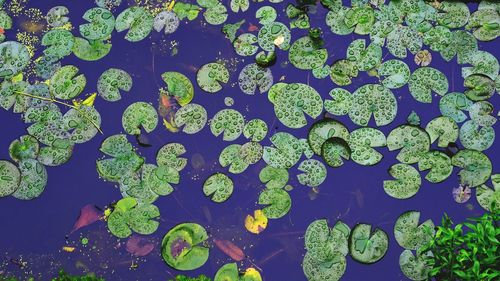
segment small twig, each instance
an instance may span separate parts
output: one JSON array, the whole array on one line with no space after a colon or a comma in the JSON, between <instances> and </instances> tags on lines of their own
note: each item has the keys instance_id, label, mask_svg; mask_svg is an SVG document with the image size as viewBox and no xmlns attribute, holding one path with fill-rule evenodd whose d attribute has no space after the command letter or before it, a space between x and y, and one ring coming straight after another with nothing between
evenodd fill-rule
<instances>
[{"instance_id":1,"label":"small twig","mask_svg":"<svg viewBox=\"0 0 500 281\"><path fill-rule=\"evenodd\" d=\"M97 124L90 118L79 109L79 107L70 104L57 100L54 98L48 98L40 96L30 94L23 92L17 92L15 93L25 96L33 98L51 102L63 105L71 108L75 110L79 113L86 119L102 134L104 134L103 132Z\"/></svg>"}]
</instances>

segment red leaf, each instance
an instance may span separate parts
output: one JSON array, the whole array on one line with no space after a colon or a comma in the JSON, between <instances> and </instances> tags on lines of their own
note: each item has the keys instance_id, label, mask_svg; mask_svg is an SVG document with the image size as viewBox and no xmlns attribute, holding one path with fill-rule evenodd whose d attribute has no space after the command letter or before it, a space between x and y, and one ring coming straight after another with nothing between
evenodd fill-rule
<instances>
[{"instance_id":1,"label":"red leaf","mask_svg":"<svg viewBox=\"0 0 500 281\"><path fill-rule=\"evenodd\" d=\"M241 261L245 259L245 255L243 251L237 246L233 243L227 240L221 240L215 239L213 240L216 246L224 253L236 261Z\"/></svg>"}]
</instances>

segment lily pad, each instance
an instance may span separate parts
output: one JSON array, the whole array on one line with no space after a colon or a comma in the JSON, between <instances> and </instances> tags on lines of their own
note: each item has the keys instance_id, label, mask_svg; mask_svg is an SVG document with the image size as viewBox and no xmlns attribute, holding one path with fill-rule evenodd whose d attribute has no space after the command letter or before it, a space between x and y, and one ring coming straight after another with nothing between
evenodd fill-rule
<instances>
[{"instance_id":1,"label":"lily pad","mask_svg":"<svg viewBox=\"0 0 500 281\"><path fill-rule=\"evenodd\" d=\"M213 202L220 203L225 202L232 195L233 189L233 181L229 177L221 173L217 173L212 175L204 182L203 187L203 191L206 197L210 197Z\"/></svg>"},{"instance_id":2,"label":"lily pad","mask_svg":"<svg viewBox=\"0 0 500 281\"><path fill-rule=\"evenodd\" d=\"M304 173L302 173L297 175L298 180L300 184L310 187L316 187L322 184L326 178L327 172L325 165L321 162L317 160L313 159L307 159L300 163L298 170Z\"/></svg>"},{"instance_id":3,"label":"lily pad","mask_svg":"<svg viewBox=\"0 0 500 281\"><path fill-rule=\"evenodd\" d=\"M0 160L0 198L5 197L11 195L19 188L21 180L21 172L16 165L8 161L4 160Z\"/></svg>"},{"instance_id":4,"label":"lily pad","mask_svg":"<svg viewBox=\"0 0 500 281\"><path fill-rule=\"evenodd\" d=\"M271 70L268 68L263 68L254 63L251 64L249 64L242 69L238 78L238 83L241 90L246 94L253 95L258 87L259 92L263 93L269 90L273 83L273 78Z\"/></svg>"},{"instance_id":5,"label":"lily pad","mask_svg":"<svg viewBox=\"0 0 500 281\"><path fill-rule=\"evenodd\" d=\"M219 91L223 88L219 83L227 83L229 80L229 72L226 67L222 64L218 63L209 63L204 65L198 70L197 75L197 82L201 89L205 91L210 93L214 93Z\"/></svg>"},{"instance_id":6,"label":"lily pad","mask_svg":"<svg viewBox=\"0 0 500 281\"><path fill-rule=\"evenodd\" d=\"M491 162L487 156L481 152L474 150L465 149L460 151L452 157L452 164L457 167L461 168L459 173L460 179L461 184L470 187L474 187L479 186L484 183L488 180L491 174L492 170L492 166Z\"/></svg>"},{"instance_id":7,"label":"lily pad","mask_svg":"<svg viewBox=\"0 0 500 281\"><path fill-rule=\"evenodd\" d=\"M285 190L281 189L266 189L259 194L258 204L263 205L268 205L262 209L263 212L266 217L270 219L277 219L282 217L286 215L289 211L291 207L291 199L289 194Z\"/></svg>"},{"instance_id":8,"label":"lily pad","mask_svg":"<svg viewBox=\"0 0 500 281\"><path fill-rule=\"evenodd\" d=\"M401 125L392 130L389 134L387 138L387 146L390 151L398 150L401 149L401 150L396 157L401 163L410 164L417 163L420 159L430 148L431 141L428 133L420 127L411 125Z\"/></svg>"},{"instance_id":9,"label":"lily pad","mask_svg":"<svg viewBox=\"0 0 500 281\"><path fill-rule=\"evenodd\" d=\"M323 109L323 102L318 92L313 88L305 84L297 83L292 83L285 86L283 90L278 93L275 97L274 106L276 117L286 126L290 128L300 128L307 125L307 121L304 115L304 113L314 119L320 115Z\"/></svg>"},{"instance_id":10,"label":"lily pad","mask_svg":"<svg viewBox=\"0 0 500 281\"><path fill-rule=\"evenodd\" d=\"M415 168L411 166L406 164L399 163L394 165L389 169L389 174L396 179L394 180L385 180L383 184L385 192L390 196L397 199L407 199L415 195L418 191L420 187L421 183L421 178L419 172Z\"/></svg>"},{"instance_id":11,"label":"lily pad","mask_svg":"<svg viewBox=\"0 0 500 281\"><path fill-rule=\"evenodd\" d=\"M365 224L357 224L352 230L350 236L349 245L349 249L351 257L356 261L366 264L371 264L376 262L383 258L386 253L389 246L389 242L387 234L381 229L375 229L372 233L371 229L371 225Z\"/></svg>"},{"instance_id":12,"label":"lily pad","mask_svg":"<svg viewBox=\"0 0 500 281\"><path fill-rule=\"evenodd\" d=\"M353 105L350 110L349 116L354 123L361 126L367 126L373 113L374 120L377 126L383 126L391 123L396 117L398 105L393 93L388 89L381 85L375 84L366 84L357 89L353 94Z\"/></svg>"},{"instance_id":13,"label":"lily pad","mask_svg":"<svg viewBox=\"0 0 500 281\"><path fill-rule=\"evenodd\" d=\"M442 96L447 93L448 89L448 80L444 74L438 70L430 67L421 67L414 71L410 77L409 86L410 92L415 99L420 102L427 103L432 103L432 91Z\"/></svg>"},{"instance_id":14,"label":"lily pad","mask_svg":"<svg viewBox=\"0 0 500 281\"><path fill-rule=\"evenodd\" d=\"M137 42L142 40L146 38L150 33L153 27L154 19L150 12L143 7L138 6L134 6L126 9L120 13L116 19L115 28L117 32L128 30L125 36L125 40L132 42Z\"/></svg>"},{"instance_id":15,"label":"lily pad","mask_svg":"<svg viewBox=\"0 0 500 281\"><path fill-rule=\"evenodd\" d=\"M178 128L183 126L182 131L187 134L195 134L203 129L207 122L207 113L204 107L198 104L191 103L193 104L188 104L182 107L176 112L174 117L175 123Z\"/></svg>"},{"instance_id":16,"label":"lily pad","mask_svg":"<svg viewBox=\"0 0 500 281\"><path fill-rule=\"evenodd\" d=\"M444 153L440 151L430 151L421 157L418 163L418 167L420 171L426 170L430 170L425 178L432 183L437 183L442 182L448 178L451 174L453 170L450 157Z\"/></svg>"},{"instance_id":17,"label":"lily pad","mask_svg":"<svg viewBox=\"0 0 500 281\"><path fill-rule=\"evenodd\" d=\"M12 193L12 196L18 199L25 200L31 200L36 198L40 196L46 187L48 175L45 166L41 164L41 163L34 159L25 159L19 163L20 180L18 188Z\"/></svg>"},{"instance_id":18,"label":"lily pad","mask_svg":"<svg viewBox=\"0 0 500 281\"><path fill-rule=\"evenodd\" d=\"M152 132L156 128L158 124L158 114L156 110L153 106L148 103L142 102L136 102L127 107L123 114L122 119L122 124L124 129L128 134L135 135L139 135L141 132L141 127L148 133Z\"/></svg>"},{"instance_id":19,"label":"lily pad","mask_svg":"<svg viewBox=\"0 0 500 281\"><path fill-rule=\"evenodd\" d=\"M232 141L238 138L241 134L243 130L245 122L243 117L241 113L235 110L231 109L223 109L216 114L211 121L210 126L211 131L214 136L218 136L223 133L223 141Z\"/></svg>"},{"instance_id":20,"label":"lily pad","mask_svg":"<svg viewBox=\"0 0 500 281\"><path fill-rule=\"evenodd\" d=\"M99 94L104 100L112 102L120 100L121 98L120 90L127 92L131 90L133 83L131 76L127 72L123 70L114 68L110 68L101 74L97 83L97 90Z\"/></svg>"},{"instance_id":21,"label":"lily pad","mask_svg":"<svg viewBox=\"0 0 500 281\"><path fill-rule=\"evenodd\" d=\"M204 265L208 259L209 255L209 248L202 244L208 239L208 235L206 231L201 225L194 223L182 223L169 230L162 240L162 246L161 250L164 261L173 268L179 270L193 270Z\"/></svg>"},{"instance_id":22,"label":"lily pad","mask_svg":"<svg viewBox=\"0 0 500 281\"><path fill-rule=\"evenodd\" d=\"M399 216L395 223L394 228L394 235L396 240L400 246L408 250L417 250L428 243L433 239L435 231L434 228L435 227L433 222L430 218L419 225L420 212L416 211L407 211Z\"/></svg>"}]
</instances>

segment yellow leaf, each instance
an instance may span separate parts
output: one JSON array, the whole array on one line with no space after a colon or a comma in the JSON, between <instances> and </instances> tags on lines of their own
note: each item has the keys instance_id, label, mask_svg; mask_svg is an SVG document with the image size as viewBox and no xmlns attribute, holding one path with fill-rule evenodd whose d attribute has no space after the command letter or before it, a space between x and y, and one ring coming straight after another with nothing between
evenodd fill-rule
<instances>
[{"instance_id":1,"label":"yellow leaf","mask_svg":"<svg viewBox=\"0 0 500 281\"><path fill-rule=\"evenodd\" d=\"M265 230L265 227L266 229L268 223L268 219L261 210L255 210L254 212L254 216L252 217L251 215L247 215L245 219L245 228L250 232L256 234L258 234Z\"/></svg>"},{"instance_id":2,"label":"yellow leaf","mask_svg":"<svg viewBox=\"0 0 500 281\"><path fill-rule=\"evenodd\" d=\"M262 278L259 272L254 268L250 267L251 268L246 269L246 271L244 272L242 280L243 280L262 281Z\"/></svg>"},{"instance_id":3,"label":"yellow leaf","mask_svg":"<svg viewBox=\"0 0 500 281\"><path fill-rule=\"evenodd\" d=\"M65 246L63 246L62 250L66 252L71 253L75 251L75 247Z\"/></svg>"},{"instance_id":4,"label":"yellow leaf","mask_svg":"<svg viewBox=\"0 0 500 281\"><path fill-rule=\"evenodd\" d=\"M171 11L173 8L175 4L175 0L172 0L169 4L167 8L167 11Z\"/></svg>"},{"instance_id":5,"label":"yellow leaf","mask_svg":"<svg viewBox=\"0 0 500 281\"><path fill-rule=\"evenodd\" d=\"M108 208L104 210L104 218L107 219L111 213L112 212L111 208Z\"/></svg>"},{"instance_id":6,"label":"yellow leaf","mask_svg":"<svg viewBox=\"0 0 500 281\"><path fill-rule=\"evenodd\" d=\"M93 106L95 100L97 95L97 93L93 93L82 102L82 105L89 106L89 107Z\"/></svg>"},{"instance_id":7,"label":"yellow leaf","mask_svg":"<svg viewBox=\"0 0 500 281\"><path fill-rule=\"evenodd\" d=\"M175 125L173 121L169 122L164 118L163 119L163 123L166 128L167 129L171 132L178 132L179 130Z\"/></svg>"},{"instance_id":8,"label":"yellow leaf","mask_svg":"<svg viewBox=\"0 0 500 281\"><path fill-rule=\"evenodd\" d=\"M22 72L20 73L15 76L11 78L11 81L14 83L22 81L24 77L23 78L23 74Z\"/></svg>"}]
</instances>

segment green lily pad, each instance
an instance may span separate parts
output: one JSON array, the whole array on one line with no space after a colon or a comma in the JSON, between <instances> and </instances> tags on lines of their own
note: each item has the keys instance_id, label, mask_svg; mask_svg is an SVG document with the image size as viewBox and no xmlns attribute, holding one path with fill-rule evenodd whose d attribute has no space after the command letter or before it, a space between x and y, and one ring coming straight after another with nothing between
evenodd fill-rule
<instances>
[{"instance_id":1,"label":"green lily pad","mask_svg":"<svg viewBox=\"0 0 500 281\"><path fill-rule=\"evenodd\" d=\"M25 45L14 41L9 41L0 43L0 52L2 55L2 62L0 65L0 79L6 79L11 78L23 71L28 64L30 60L30 55L28 50Z\"/></svg>"},{"instance_id":2,"label":"green lily pad","mask_svg":"<svg viewBox=\"0 0 500 281\"><path fill-rule=\"evenodd\" d=\"M235 281L239 280L239 273L238 268L236 263L228 263L219 268L215 275L214 280L215 281Z\"/></svg>"},{"instance_id":3,"label":"green lily pad","mask_svg":"<svg viewBox=\"0 0 500 281\"><path fill-rule=\"evenodd\" d=\"M289 60L296 68L304 70L315 69L321 67L325 64L328 57L328 52L326 49L316 47L310 36L305 36L295 41L292 45L289 51Z\"/></svg>"},{"instance_id":4,"label":"green lily pad","mask_svg":"<svg viewBox=\"0 0 500 281\"><path fill-rule=\"evenodd\" d=\"M331 114L340 116L348 114L353 104L353 98L352 94L348 91L344 89L340 88L335 88L330 91L329 94L332 100L325 100L324 103L325 110Z\"/></svg>"},{"instance_id":5,"label":"green lily pad","mask_svg":"<svg viewBox=\"0 0 500 281\"><path fill-rule=\"evenodd\" d=\"M128 134L135 135L139 135L141 132L141 127L148 133L152 132L156 128L158 124L158 114L156 110L153 106L148 103L142 102L136 102L127 107L123 114L122 119L122 124L124 129Z\"/></svg>"},{"instance_id":6,"label":"green lily pad","mask_svg":"<svg viewBox=\"0 0 500 281\"><path fill-rule=\"evenodd\" d=\"M404 250L400 256L399 260L400 268L404 275L408 278L415 281L420 281L427 280L430 272L432 268L427 264L426 257L421 255L414 256L410 250Z\"/></svg>"},{"instance_id":7,"label":"green lily pad","mask_svg":"<svg viewBox=\"0 0 500 281\"><path fill-rule=\"evenodd\" d=\"M346 58L351 61L352 61L357 65L357 69L363 71L367 71L372 69L376 67L381 63L382 57L382 48L378 45L373 43L367 46L366 45L366 41L363 39L359 39L352 41L347 50L346 54Z\"/></svg>"},{"instance_id":8,"label":"green lily pad","mask_svg":"<svg viewBox=\"0 0 500 281\"><path fill-rule=\"evenodd\" d=\"M72 99L76 97L84 90L86 83L86 79L84 74L77 75L79 70L77 67L70 65L66 65L57 70L51 78L50 88L50 92L57 98L61 99L66 100Z\"/></svg>"},{"instance_id":9,"label":"green lily pad","mask_svg":"<svg viewBox=\"0 0 500 281\"><path fill-rule=\"evenodd\" d=\"M31 200L36 198L40 196L46 187L48 175L45 166L41 164L41 163L34 159L26 159L20 162L19 161L20 182L18 188L12 194L12 196L18 199L25 200Z\"/></svg>"},{"instance_id":10,"label":"green lily pad","mask_svg":"<svg viewBox=\"0 0 500 281\"><path fill-rule=\"evenodd\" d=\"M387 143L385 135L381 131L374 128L366 127L357 129L350 133L349 142L349 146L351 150L350 156L353 161L361 165L371 166L376 164L382 160L383 156L381 153L374 149L374 147L384 147Z\"/></svg>"},{"instance_id":11,"label":"green lily pad","mask_svg":"<svg viewBox=\"0 0 500 281\"><path fill-rule=\"evenodd\" d=\"M97 85L97 90L99 94L104 100L112 102L120 100L121 98L120 90L127 92L131 90L133 83L132 78L126 71L119 69L114 68L110 68L101 74L98 80Z\"/></svg>"},{"instance_id":12,"label":"green lily pad","mask_svg":"<svg viewBox=\"0 0 500 281\"><path fill-rule=\"evenodd\" d=\"M375 229L372 233L371 226L367 224L357 224L352 230L350 235L349 248L350 254L353 259L361 263L367 264L371 264L376 262L383 258L386 253L389 246L389 242L387 234L381 229Z\"/></svg>"},{"instance_id":13,"label":"green lily pad","mask_svg":"<svg viewBox=\"0 0 500 281\"><path fill-rule=\"evenodd\" d=\"M357 89L353 94L353 105L350 110L349 116L354 123L361 126L367 126L373 114L377 126L383 126L391 123L395 119L397 112L397 108L398 108L396 99L390 90L381 85L375 84L366 84Z\"/></svg>"},{"instance_id":14,"label":"green lily pad","mask_svg":"<svg viewBox=\"0 0 500 281\"><path fill-rule=\"evenodd\" d=\"M190 103L194 96L194 88L190 80L183 74L176 72L170 71L172 72L166 72L161 75L163 80L167 85L167 89L169 96L174 96L182 107Z\"/></svg>"},{"instance_id":15,"label":"green lily pad","mask_svg":"<svg viewBox=\"0 0 500 281\"><path fill-rule=\"evenodd\" d=\"M432 103L432 91L442 96L447 93L448 89L448 80L444 74L438 70L430 67L421 67L414 71L410 77L409 86L410 92L415 99L420 102L427 103Z\"/></svg>"},{"instance_id":16,"label":"green lily pad","mask_svg":"<svg viewBox=\"0 0 500 281\"><path fill-rule=\"evenodd\" d=\"M271 70L268 68L263 68L254 63L251 64L249 64L242 69L238 78L238 83L241 90L246 94L253 95L258 87L259 92L263 93L269 90L273 83L273 78Z\"/></svg>"},{"instance_id":17,"label":"green lily pad","mask_svg":"<svg viewBox=\"0 0 500 281\"><path fill-rule=\"evenodd\" d=\"M344 86L348 85L352 83L351 78L358 77L358 69L356 63L352 61L348 60L338 60L331 66L330 71L330 77L332 81L336 84L340 86Z\"/></svg>"},{"instance_id":18,"label":"green lily pad","mask_svg":"<svg viewBox=\"0 0 500 281\"><path fill-rule=\"evenodd\" d=\"M344 139L336 137L327 139L322 146L321 154L327 165L331 167L341 167L344 163L343 159L349 160L351 155L351 149L348 144Z\"/></svg>"},{"instance_id":19,"label":"green lily pad","mask_svg":"<svg viewBox=\"0 0 500 281\"><path fill-rule=\"evenodd\" d=\"M210 93L214 93L219 91L223 88L219 83L227 83L229 80L229 72L226 67L222 64L218 63L209 63L204 65L198 70L197 75L197 82L200 88L205 91Z\"/></svg>"},{"instance_id":20,"label":"green lily pad","mask_svg":"<svg viewBox=\"0 0 500 281\"><path fill-rule=\"evenodd\" d=\"M42 44L45 48L43 51L44 55L56 57L57 59L61 59L71 54L74 46L75 39L73 35L70 31L62 29L55 29L47 32L42 38Z\"/></svg>"},{"instance_id":21,"label":"green lily pad","mask_svg":"<svg viewBox=\"0 0 500 281\"><path fill-rule=\"evenodd\" d=\"M341 123L337 121L330 119L324 119L313 124L309 131L308 137L308 141L309 145L315 154L322 155L322 149L323 145L328 139L335 138L339 138L349 141L349 132L347 128Z\"/></svg>"},{"instance_id":22,"label":"green lily pad","mask_svg":"<svg viewBox=\"0 0 500 281\"><path fill-rule=\"evenodd\" d=\"M134 6L126 9L120 13L116 19L115 26L116 31L120 32L128 30L125 36L125 40L132 42L137 42L142 40L146 38L150 33L153 27L154 19L150 12L143 7L138 6Z\"/></svg>"},{"instance_id":23,"label":"green lily pad","mask_svg":"<svg viewBox=\"0 0 500 281\"><path fill-rule=\"evenodd\" d=\"M465 148L479 151L483 151L489 148L493 145L495 138L495 130L491 127L481 127L473 120L469 120L464 123L460 129L460 142Z\"/></svg>"},{"instance_id":24,"label":"green lily pad","mask_svg":"<svg viewBox=\"0 0 500 281\"><path fill-rule=\"evenodd\" d=\"M392 130L389 134L387 138L387 146L390 152L396 150L402 149L395 158L402 163L409 164L417 163L424 154L429 151L431 141L428 133L420 127L411 125L401 125Z\"/></svg>"},{"instance_id":25,"label":"green lily pad","mask_svg":"<svg viewBox=\"0 0 500 281\"><path fill-rule=\"evenodd\" d=\"M187 134L195 134L203 129L207 122L207 113L204 107L198 104L191 103L181 107L175 114L174 118L176 127L182 127L183 125L182 131Z\"/></svg>"},{"instance_id":26,"label":"green lily pad","mask_svg":"<svg viewBox=\"0 0 500 281\"><path fill-rule=\"evenodd\" d=\"M488 180L491 174L492 170L492 166L491 162L487 156L481 152L474 150L465 149L460 151L452 157L452 165L461 168L459 173L460 179L461 184L470 187L474 187L479 186L484 183Z\"/></svg>"},{"instance_id":27,"label":"green lily pad","mask_svg":"<svg viewBox=\"0 0 500 281\"><path fill-rule=\"evenodd\" d=\"M286 215L289 211L291 207L291 199L289 194L285 190L281 189L266 189L259 194L258 204L263 205L267 205L262 210L265 216L270 219L277 219L282 217Z\"/></svg>"},{"instance_id":28,"label":"green lily pad","mask_svg":"<svg viewBox=\"0 0 500 281\"><path fill-rule=\"evenodd\" d=\"M223 109L216 114L211 121L210 126L211 131L214 136L218 136L223 133L223 141L232 141L238 138L241 134L243 130L245 122L243 117L241 113L235 110L231 109Z\"/></svg>"},{"instance_id":29,"label":"green lily pad","mask_svg":"<svg viewBox=\"0 0 500 281\"><path fill-rule=\"evenodd\" d=\"M82 38L74 37L74 44L72 50L75 56L82 60L87 61L95 61L99 60L107 55L111 51L112 44L105 41L96 40L92 41L87 40Z\"/></svg>"},{"instance_id":30,"label":"green lily pad","mask_svg":"<svg viewBox=\"0 0 500 281\"><path fill-rule=\"evenodd\" d=\"M470 107L472 106L473 102L466 97L463 93L453 92L445 95L440 99L439 106L440 111L442 115L448 117L452 118L455 122L460 123L467 119L467 115L462 111L469 111Z\"/></svg>"},{"instance_id":31,"label":"green lily pad","mask_svg":"<svg viewBox=\"0 0 500 281\"><path fill-rule=\"evenodd\" d=\"M9 154L12 160L19 162L25 159L36 159L38 155L40 150L40 146L37 139L30 135L23 135L18 139L14 140L9 147Z\"/></svg>"},{"instance_id":32,"label":"green lily pad","mask_svg":"<svg viewBox=\"0 0 500 281\"><path fill-rule=\"evenodd\" d=\"M97 110L92 106L87 106L83 105L78 108L78 110L73 108L64 114L62 120L65 131L69 132L69 138L72 142L77 143L84 143L92 139L98 132L98 128L101 124L101 117Z\"/></svg>"},{"instance_id":33,"label":"green lily pad","mask_svg":"<svg viewBox=\"0 0 500 281\"><path fill-rule=\"evenodd\" d=\"M207 23L211 24L212 25L219 25L224 23L227 19L228 18L227 9L222 3L218 3L214 6L207 8L203 14L203 15Z\"/></svg>"},{"instance_id":34,"label":"green lily pad","mask_svg":"<svg viewBox=\"0 0 500 281\"><path fill-rule=\"evenodd\" d=\"M266 51L274 51L276 46L277 47L282 50L287 50L290 48L291 34L289 29L283 23L277 22L272 22L265 25L259 30L258 37L258 42L261 48Z\"/></svg>"},{"instance_id":35,"label":"green lily pad","mask_svg":"<svg viewBox=\"0 0 500 281\"><path fill-rule=\"evenodd\" d=\"M115 27L115 19L112 13L108 10L104 8L96 7L97 8L92 8L86 11L82 18L90 23L80 25L79 29L81 35L85 38L89 40L104 40L109 38Z\"/></svg>"},{"instance_id":36,"label":"green lily pad","mask_svg":"<svg viewBox=\"0 0 500 281\"><path fill-rule=\"evenodd\" d=\"M173 268L179 270L194 270L204 265L208 259L209 255L209 248L204 245L205 241L208 239L208 235L205 229L201 225L194 223L182 223L169 230L162 240L162 246L161 250L164 261Z\"/></svg>"},{"instance_id":37,"label":"green lily pad","mask_svg":"<svg viewBox=\"0 0 500 281\"><path fill-rule=\"evenodd\" d=\"M183 144L177 143L167 143L158 150L156 157L156 161L159 166L164 166L173 168L179 172L184 169L187 164L187 159L180 156L186 153L186 150Z\"/></svg>"},{"instance_id":38,"label":"green lily pad","mask_svg":"<svg viewBox=\"0 0 500 281\"><path fill-rule=\"evenodd\" d=\"M268 129L267 125L263 120L259 119L253 119L246 123L243 130L243 134L246 138L256 142L262 141L268 133Z\"/></svg>"},{"instance_id":39,"label":"green lily pad","mask_svg":"<svg viewBox=\"0 0 500 281\"><path fill-rule=\"evenodd\" d=\"M452 118L444 116L440 116L435 118L428 123L425 130L428 134L430 138L430 142L431 144L438 140L438 147L443 147L443 148L447 147L451 143L455 143L458 138L459 134L459 129L457 124Z\"/></svg>"},{"instance_id":40,"label":"green lily pad","mask_svg":"<svg viewBox=\"0 0 500 281\"><path fill-rule=\"evenodd\" d=\"M418 191L420 187L421 183L421 178L419 172L415 168L411 166L406 164L399 163L394 165L389 169L389 174L396 179L394 180L385 180L383 183L384 187L384 191L390 196L397 199L407 199L415 195Z\"/></svg>"},{"instance_id":41,"label":"green lily pad","mask_svg":"<svg viewBox=\"0 0 500 281\"><path fill-rule=\"evenodd\" d=\"M430 242L433 238L435 233L433 220L429 219L425 221L419 225L420 212L416 211L407 211L399 216L395 223L394 228L394 235L396 240L400 246L408 250L416 250Z\"/></svg>"},{"instance_id":42,"label":"green lily pad","mask_svg":"<svg viewBox=\"0 0 500 281\"><path fill-rule=\"evenodd\" d=\"M429 182L433 183L437 183L442 182L448 178L451 174L453 170L453 166L451 164L451 160L449 156L444 153L440 151L429 151L421 157L418 163L418 167L420 171L428 170L430 169L429 173L425 177Z\"/></svg>"},{"instance_id":43,"label":"green lily pad","mask_svg":"<svg viewBox=\"0 0 500 281\"><path fill-rule=\"evenodd\" d=\"M203 185L203 191L206 197L211 197L211 200L217 203L222 203L229 199L233 192L233 186L234 188L233 181L229 177L224 174L220 173L216 173L207 178Z\"/></svg>"},{"instance_id":44,"label":"green lily pad","mask_svg":"<svg viewBox=\"0 0 500 281\"><path fill-rule=\"evenodd\" d=\"M276 116L284 125L290 128L300 128L307 125L307 121L304 115L304 113L314 119L320 115L323 109L323 102L318 92L313 88L305 84L297 83L292 83L285 86L284 89L275 96L274 108Z\"/></svg>"},{"instance_id":45,"label":"green lily pad","mask_svg":"<svg viewBox=\"0 0 500 281\"><path fill-rule=\"evenodd\" d=\"M295 165L299 160L302 154L302 147L300 142L297 138L290 134L285 132L278 132L270 138L271 142L274 146L265 146L263 154L263 160L270 166L277 168L285 168L287 169Z\"/></svg>"},{"instance_id":46,"label":"green lily pad","mask_svg":"<svg viewBox=\"0 0 500 281\"><path fill-rule=\"evenodd\" d=\"M310 187L316 187L322 184L326 178L327 172L325 165L321 162L317 160L313 159L308 159L301 162L298 168L299 171L304 172L297 175L298 180L300 184Z\"/></svg>"},{"instance_id":47,"label":"green lily pad","mask_svg":"<svg viewBox=\"0 0 500 281\"><path fill-rule=\"evenodd\" d=\"M407 64L399 60L394 59L392 60L388 60L381 64L378 68L378 74L385 77L381 82L386 88L393 89L400 88L404 86L410 79L410 70Z\"/></svg>"},{"instance_id":48,"label":"green lily pad","mask_svg":"<svg viewBox=\"0 0 500 281\"><path fill-rule=\"evenodd\" d=\"M0 198L5 197L11 195L19 188L21 180L21 172L17 166L10 162L5 160L0 160Z\"/></svg>"},{"instance_id":49,"label":"green lily pad","mask_svg":"<svg viewBox=\"0 0 500 281\"><path fill-rule=\"evenodd\" d=\"M287 183L289 179L289 174L287 169L283 168L275 168L271 166L266 166L261 170L259 174L259 178L261 182L266 184L267 189L283 188Z\"/></svg>"}]
</instances>

